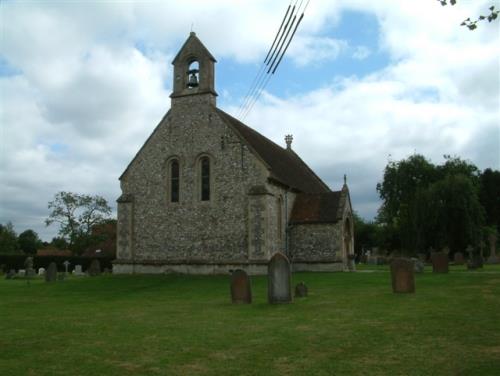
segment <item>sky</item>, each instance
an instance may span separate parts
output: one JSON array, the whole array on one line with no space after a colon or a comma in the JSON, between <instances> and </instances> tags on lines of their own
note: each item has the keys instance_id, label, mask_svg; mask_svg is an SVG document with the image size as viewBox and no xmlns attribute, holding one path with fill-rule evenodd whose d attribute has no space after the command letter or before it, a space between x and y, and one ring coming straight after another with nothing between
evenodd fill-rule
<instances>
[{"instance_id":1,"label":"sky","mask_svg":"<svg viewBox=\"0 0 500 376\"><path fill-rule=\"evenodd\" d=\"M105 197L115 212L120 190L118 178L169 108L173 69L171 62L192 29L216 59L217 107L236 116L260 68L290 2L254 0L166 1L0 1L0 223L12 222L17 233L33 228L45 241L57 235L58 227L43 225L49 213L47 205L60 190ZM373 219L380 205L376 189L388 161L397 161L418 152L438 165L446 154L469 160L480 168L500 169L500 22L482 22L474 32L460 25L465 18L487 14L490 5L500 8L499 0L458 1L456 6L442 6L435 0L310 0L301 24L282 62L244 122L283 147L285 134L294 134L293 148L333 190L340 190L346 173L354 210L367 219Z\"/></svg>"}]
</instances>

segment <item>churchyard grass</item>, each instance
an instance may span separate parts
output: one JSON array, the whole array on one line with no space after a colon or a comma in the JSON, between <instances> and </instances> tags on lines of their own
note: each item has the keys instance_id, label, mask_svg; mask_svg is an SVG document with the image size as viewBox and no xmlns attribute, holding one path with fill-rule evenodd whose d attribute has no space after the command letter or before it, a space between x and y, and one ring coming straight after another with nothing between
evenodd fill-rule
<instances>
[{"instance_id":1,"label":"churchyard grass","mask_svg":"<svg viewBox=\"0 0 500 376\"><path fill-rule=\"evenodd\" d=\"M481 271L466 271L465 266L451 267L449 274L433 274L428 266L424 274L416 274L416 294L393 294L388 266L363 266L358 273L294 273L294 284L304 280L309 289L309 296L284 305L268 305L266 277L252 277L253 305L234 305L230 303L229 276L128 276L70 277L63 281L47 283L39 277L28 284L22 280L0 280L0 375L324 375L500 375L500 265L486 265Z\"/></svg>"}]
</instances>

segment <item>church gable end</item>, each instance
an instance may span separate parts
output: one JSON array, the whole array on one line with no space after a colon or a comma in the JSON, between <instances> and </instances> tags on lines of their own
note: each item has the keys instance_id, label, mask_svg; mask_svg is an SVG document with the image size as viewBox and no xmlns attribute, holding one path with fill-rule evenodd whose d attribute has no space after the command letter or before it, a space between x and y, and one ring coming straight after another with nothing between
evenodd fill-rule
<instances>
[{"instance_id":1,"label":"church gable end","mask_svg":"<svg viewBox=\"0 0 500 376\"><path fill-rule=\"evenodd\" d=\"M286 251L291 255L296 254L311 262L325 261L334 262L339 261L331 254L340 255L337 249L339 233L329 227L333 222L326 221L320 235L315 237L314 244L304 246L303 235L311 231L310 223L294 223L297 210L305 211L308 204L317 206L315 213L322 219L337 215L342 196L331 190L291 149L291 136L286 150L216 107L215 77L214 70L216 60L192 32L172 63L174 67L173 90L171 97L171 108L152 133L120 177L122 194L118 200L118 224L117 259L113 268L116 273L184 272L189 273L224 273L231 269L242 268L251 273L265 272L267 262L274 252ZM329 254L302 251L324 244L324 238L329 242ZM304 226L304 230L288 232L289 225ZM316 204L312 204L313 197L320 197Z\"/></svg>"}]
</instances>

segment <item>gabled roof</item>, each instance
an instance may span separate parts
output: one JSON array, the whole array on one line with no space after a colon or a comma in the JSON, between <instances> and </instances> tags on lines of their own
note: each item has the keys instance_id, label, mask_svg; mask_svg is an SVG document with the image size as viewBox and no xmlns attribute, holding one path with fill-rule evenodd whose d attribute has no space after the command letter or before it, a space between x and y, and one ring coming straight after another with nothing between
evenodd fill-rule
<instances>
[{"instance_id":1,"label":"gabled roof","mask_svg":"<svg viewBox=\"0 0 500 376\"><path fill-rule=\"evenodd\" d=\"M172 62L172 64L176 64L177 60L187 51L200 51L208 57L214 62L216 62L216 60L208 50L199 39L194 32L191 32L189 37L185 42Z\"/></svg>"},{"instance_id":2,"label":"gabled roof","mask_svg":"<svg viewBox=\"0 0 500 376\"><path fill-rule=\"evenodd\" d=\"M339 210L345 205L345 195L342 195L342 191L327 192L329 193L312 194L302 193L298 194L295 200L291 215L290 222L292 224L315 223L335 223L342 219L342 214L343 210Z\"/></svg>"},{"instance_id":3,"label":"gabled roof","mask_svg":"<svg viewBox=\"0 0 500 376\"><path fill-rule=\"evenodd\" d=\"M222 120L233 129L250 148L267 166L271 172L271 179L301 192L312 193L322 193L331 192L328 187L307 165L292 149L284 149L256 131L241 122L218 108L216 110Z\"/></svg>"}]
</instances>

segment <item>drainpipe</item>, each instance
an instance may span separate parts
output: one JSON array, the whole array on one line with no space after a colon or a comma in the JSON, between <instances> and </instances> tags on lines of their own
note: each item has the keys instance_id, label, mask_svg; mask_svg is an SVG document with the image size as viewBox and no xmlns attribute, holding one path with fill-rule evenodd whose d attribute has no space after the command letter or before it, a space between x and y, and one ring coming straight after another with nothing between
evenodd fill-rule
<instances>
[{"instance_id":1,"label":"drainpipe","mask_svg":"<svg viewBox=\"0 0 500 376\"><path fill-rule=\"evenodd\" d=\"M288 226L289 228L288 219L288 209L287 196L288 190L286 190L285 193L285 255L289 256L288 241Z\"/></svg>"}]
</instances>

